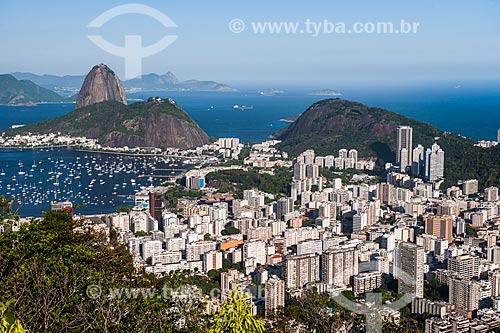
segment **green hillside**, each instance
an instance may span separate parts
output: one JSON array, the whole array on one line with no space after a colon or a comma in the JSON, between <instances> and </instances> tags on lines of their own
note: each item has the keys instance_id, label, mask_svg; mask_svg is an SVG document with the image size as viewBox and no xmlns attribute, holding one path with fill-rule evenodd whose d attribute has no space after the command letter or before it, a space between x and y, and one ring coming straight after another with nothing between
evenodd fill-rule
<instances>
[{"instance_id":1,"label":"green hillside","mask_svg":"<svg viewBox=\"0 0 500 333\"><path fill-rule=\"evenodd\" d=\"M26 105L44 102L63 102L64 98L51 90L41 87L28 80L18 80L13 76L9 74L0 75L0 104L7 105Z\"/></svg>"},{"instance_id":2,"label":"green hillside","mask_svg":"<svg viewBox=\"0 0 500 333\"><path fill-rule=\"evenodd\" d=\"M102 146L121 147L125 146L134 147L164 147L189 148L202 145L209 142L208 136L192 119L183 109L167 100L155 98L151 98L146 102L138 102L128 106L116 101L109 101L98 103L77 109L63 116L35 124L28 125L17 129L8 131L8 135L24 133L55 133L59 132L74 136L83 136L98 139Z\"/></svg>"}]
</instances>

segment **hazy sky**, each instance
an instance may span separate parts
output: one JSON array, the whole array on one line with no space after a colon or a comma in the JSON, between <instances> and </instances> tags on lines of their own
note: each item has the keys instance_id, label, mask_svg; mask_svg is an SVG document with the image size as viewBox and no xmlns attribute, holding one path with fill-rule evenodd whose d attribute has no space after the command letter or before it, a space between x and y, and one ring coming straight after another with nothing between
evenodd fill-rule
<instances>
[{"instance_id":1,"label":"hazy sky","mask_svg":"<svg viewBox=\"0 0 500 333\"><path fill-rule=\"evenodd\" d=\"M154 43L166 34L178 36L177 40L163 51L143 60L144 73L173 71L180 79L208 79L226 82L277 82L298 83L372 80L381 81L393 81L493 79L500 79L500 0L417 0L412 1L358 0L297 1L285 0L212 0L171 0L138 2L160 10L177 24L177 28L166 28L148 16L129 14L114 18L100 28L86 27L94 18L114 6L132 3L127 1L71 1L65 0L45 1L1 0L0 5L0 73L27 71L42 74L84 74L96 63L105 62L121 76L124 72L124 60L100 49L86 37L91 34L99 34L112 43L119 45L124 43L124 35L142 35L145 46ZM392 22L399 27L400 20L420 23L416 34L320 34L315 37L308 33L284 34L256 33L252 31L252 22L304 22L308 19L315 22L344 22L349 26L357 22ZM227 26L232 19L241 19L245 24L246 30L236 35Z\"/></svg>"}]
</instances>

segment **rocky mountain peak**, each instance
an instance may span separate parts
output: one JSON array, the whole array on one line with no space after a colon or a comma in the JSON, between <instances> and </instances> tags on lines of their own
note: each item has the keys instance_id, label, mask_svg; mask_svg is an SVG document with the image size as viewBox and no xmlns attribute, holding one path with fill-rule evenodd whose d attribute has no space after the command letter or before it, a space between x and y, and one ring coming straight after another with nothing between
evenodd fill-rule
<instances>
[{"instance_id":1,"label":"rocky mountain peak","mask_svg":"<svg viewBox=\"0 0 500 333\"><path fill-rule=\"evenodd\" d=\"M93 67L91 71L87 75L84 81L77 98L76 107L79 108L106 101L114 100L126 105L127 103L124 89L117 75L105 64L100 64Z\"/></svg>"}]
</instances>

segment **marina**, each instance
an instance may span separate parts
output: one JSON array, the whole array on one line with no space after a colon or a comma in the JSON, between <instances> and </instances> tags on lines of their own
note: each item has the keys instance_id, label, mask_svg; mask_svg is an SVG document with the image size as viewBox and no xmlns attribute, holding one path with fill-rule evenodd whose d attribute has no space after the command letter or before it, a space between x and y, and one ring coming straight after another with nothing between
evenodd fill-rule
<instances>
[{"instance_id":1,"label":"marina","mask_svg":"<svg viewBox=\"0 0 500 333\"><path fill-rule=\"evenodd\" d=\"M19 150L5 149L0 150L0 194L15 200L13 210L21 216L39 216L40 212L49 210L51 201L70 201L78 207L75 213L82 214L109 213L115 211L118 206L133 205L135 193L148 186L154 186L159 184L179 175L186 170L192 161L178 157L166 156L138 156L84 152L71 149L52 149Z\"/></svg>"}]
</instances>

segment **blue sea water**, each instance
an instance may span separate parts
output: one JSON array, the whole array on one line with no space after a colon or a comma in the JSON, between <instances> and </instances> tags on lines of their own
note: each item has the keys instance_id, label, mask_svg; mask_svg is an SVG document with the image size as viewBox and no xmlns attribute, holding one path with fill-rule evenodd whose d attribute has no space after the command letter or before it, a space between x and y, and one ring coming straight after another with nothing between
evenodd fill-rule
<instances>
[{"instance_id":1,"label":"blue sea water","mask_svg":"<svg viewBox=\"0 0 500 333\"><path fill-rule=\"evenodd\" d=\"M112 212L117 205L130 203L130 197L140 186L149 185L144 178L132 185L129 180L136 178L138 173L151 174L151 166L141 159L128 158L125 162L118 157L98 154L94 163L93 158L74 151L61 149L48 151L30 150L17 151L13 150L0 151L0 169L4 169L5 176L0 176L0 195L16 195L23 204L19 209L20 216L36 216L48 208L48 200L63 199L87 203L80 213ZM442 130L456 132L475 139L496 140L496 134L500 126L500 84L493 82L483 83L469 82L458 85L450 83L428 84L386 87L347 87L340 89L344 98L391 110L416 119L430 123ZM142 92L127 95L131 99L146 99L153 96L173 98L211 137L238 137L244 142L256 142L264 140L272 133L286 126L280 119L305 111L311 104L326 97L308 95L310 89L288 89L285 93L272 96L261 96L258 91L222 92ZM75 104L44 104L30 107L14 107L0 106L0 131L13 125L33 123L62 115L74 109ZM130 166L131 173L119 173L116 178L105 178L106 176L87 175L87 171L83 172L80 182L67 183L69 169L64 169L63 165L75 165L77 158L99 166L104 166L119 163ZM53 174L48 173L51 167L60 169L62 180L56 189L53 184ZM41 162L41 167L23 175L19 175L19 161L27 168ZM240 110L232 108L235 104L253 106L253 110ZM44 202L38 205L26 198L37 197ZM93 188L88 187L92 178L96 178ZM101 185L100 178L107 182ZM112 189L118 183L118 190ZM77 186L81 183L83 190ZM5 186L9 184L10 190Z\"/></svg>"},{"instance_id":2,"label":"blue sea water","mask_svg":"<svg viewBox=\"0 0 500 333\"><path fill-rule=\"evenodd\" d=\"M387 109L432 124L442 130L456 132L475 139L496 140L496 133L500 126L500 82L469 82L459 86L452 83L428 84L401 86L390 86L378 87L374 85L367 87L347 87L339 90L343 93L343 98ZM312 103L328 97L307 95L312 89L299 89L295 88L274 96L261 96L258 91L220 92L144 92L128 94L129 99L146 99L153 96L173 98L212 137L238 137L244 142L255 142L265 140L270 134L287 125L279 119L305 111ZM0 130L8 128L13 125L33 123L62 115L74 109L75 104L44 104L30 107L18 107L0 106ZM234 104L252 106L253 110L233 110Z\"/></svg>"}]
</instances>

